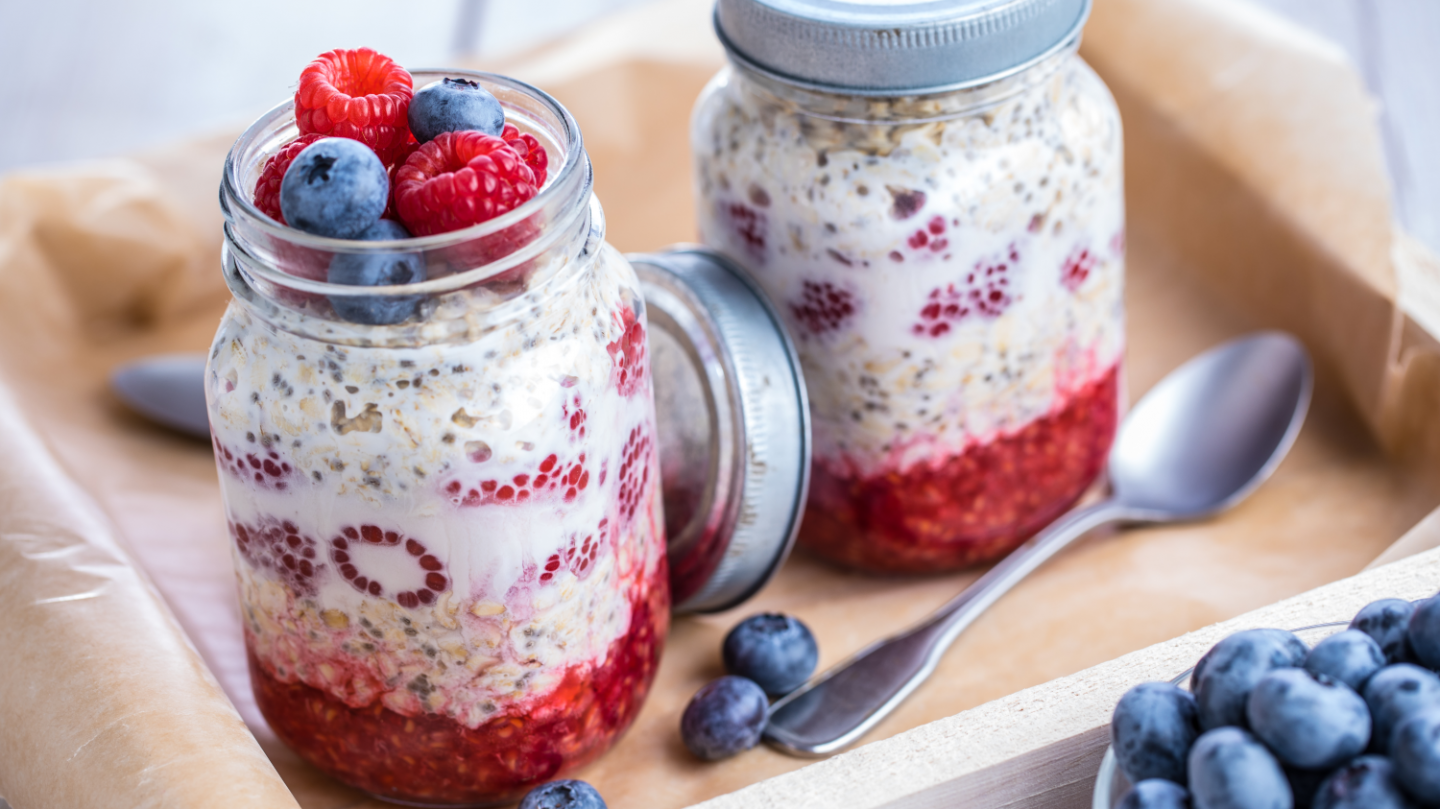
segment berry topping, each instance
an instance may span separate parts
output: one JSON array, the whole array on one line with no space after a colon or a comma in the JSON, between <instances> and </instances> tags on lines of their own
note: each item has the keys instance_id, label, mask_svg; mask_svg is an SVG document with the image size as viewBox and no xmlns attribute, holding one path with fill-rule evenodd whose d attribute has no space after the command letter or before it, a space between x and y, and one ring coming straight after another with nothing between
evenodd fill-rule
<instances>
[{"instance_id":1,"label":"berry topping","mask_svg":"<svg viewBox=\"0 0 1440 809\"><path fill-rule=\"evenodd\" d=\"M503 129L500 138L519 154L535 175L534 183L537 189L543 186L548 175L548 155L535 137L528 133L521 134L514 125L506 124Z\"/></svg>"},{"instance_id":2,"label":"berry topping","mask_svg":"<svg viewBox=\"0 0 1440 809\"><path fill-rule=\"evenodd\" d=\"M1151 682L1135 686L1124 694L1114 710L1111 725L1111 739L1119 767L1132 782L1158 778L1181 784L1186 783L1186 755L1199 733L1195 699L1191 694L1171 684Z\"/></svg>"},{"instance_id":3,"label":"berry topping","mask_svg":"<svg viewBox=\"0 0 1440 809\"><path fill-rule=\"evenodd\" d=\"M753 680L772 698L784 695L803 684L814 671L818 662L818 647L811 631L801 622L792 616L776 613L762 613L745 619L727 634L722 647L722 655L727 673Z\"/></svg>"},{"instance_id":4,"label":"berry topping","mask_svg":"<svg viewBox=\"0 0 1440 809\"><path fill-rule=\"evenodd\" d=\"M336 253L330 263L327 279L330 283L358 286L391 286L418 283L426 278L424 257L418 252L368 253ZM420 298L413 295L385 297L381 296L331 295L330 301L337 314L348 321L371 325L387 325L401 322L413 315ZM390 241L408 239L410 235L398 222L381 219L360 234L358 238L364 241Z\"/></svg>"},{"instance_id":5,"label":"berry topping","mask_svg":"<svg viewBox=\"0 0 1440 809\"><path fill-rule=\"evenodd\" d=\"M764 692L756 683L742 677L726 676L704 685L692 698L684 710L681 721L681 734L686 747L696 756L705 760L717 760L729 757L755 746L759 741L767 716L769 704Z\"/></svg>"},{"instance_id":6,"label":"berry topping","mask_svg":"<svg viewBox=\"0 0 1440 809\"><path fill-rule=\"evenodd\" d=\"M814 281L804 280L802 284L800 300L789 303L791 315L796 322L803 327L802 336L807 334L820 335L839 330L844 327L849 319L856 311L855 297L849 290L838 288L829 281Z\"/></svg>"},{"instance_id":7,"label":"berry topping","mask_svg":"<svg viewBox=\"0 0 1440 809\"><path fill-rule=\"evenodd\" d=\"M301 134L319 134L353 139L370 147L386 164L394 162L408 139L407 111L413 94L411 74L386 57L369 48L352 50L338 49L322 54L307 66L301 74L294 101L296 122Z\"/></svg>"},{"instance_id":8,"label":"berry topping","mask_svg":"<svg viewBox=\"0 0 1440 809\"><path fill-rule=\"evenodd\" d=\"M292 521L263 517L257 525L251 526L238 522L230 522L229 528L239 554L255 568L271 571L296 593L313 596L317 591L316 577L325 567L318 560L317 541L301 532Z\"/></svg>"},{"instance_id":9,"label":"berry topping","mask_svg":"<svg viewBox=\"0 0 1440 809\"><path fill-rule=\"evenodd\" d=\"M282 224L286 223L281 207L280 199L281 185L285 174L291 164L305 147L324 137L320 133L301 136L289 142L267 160L263 167L255 188L253 201L257 208L263 213Z\"/></svg>"},{"instance_id":10,"label":"berry topping","mask_svg":"<svg viewBox=\"0 0 1440 809\"><path fill-rule=\"evenodd\" d=\"M594 787L583 781L577 780L561 780L550 782L537 787L528 793L520 803L519 809L607 809L606 804Z\"/></svg>"},{"instance_id":11,"label":"berry topping","mask_svg":"<svg viewBox=\"0 0 1440 809\"><path fill-rule=\"evenodd\" d=\"M443 132L472 130L499 137L505 128L505 113L496 97L478 83L470 80L447 78L423 88L415 93L408 110L408 121L410 130L419 142L428 142Z\"/></svg>"},{"instance_id":12,"label":"berry topping","mask_svg":"<svg viewBox=\"0 0 1440 809\"><path fill-rule=\"evenodd\" d=\"M281 185L280 201L285 221L293 227L312 234L344 239L356 238L378 220L386 207L389 193L388 173L376 154L364 144L344 138L322 138L304 148L286 170Z\"/></svg>"},{"instance_id":13,"label":"berry topping","mask_svg":"<svg viewBox=\"0 0 1440 809\"><path fill-rule=\"evenodd\" d=\"M613 360L616 385L622 396L632 396L642 389L642 384L646 377L646 341L645 328L631 307L627 306L613 317L620 332L619 338L607 345L607 350Z\"/></svg>"},{"instance_id":14,"label":"berry topping","mask_svg":"<svg viewBox=\"0 0 1440 809\"><path fill-rule=\"evenodd\" d=\"M537 175L527 160L544 162L531 153L523 137L513 141L526 145L527 153L523 156L505 140L476 131L444 132L419 147L396 173L395 203L400 217L415 235L423 236L457 230L487 221L513 209L534 197L543 179ZM540 155L545 154L536 142L534 149Z\"/></svg>"},{"instance_id":15,"label":"berry topping","mask_svg":"<svg viewBox=\"0 0 1440 809\"><path fill-rule=\"evenodd\" d=\"M356 590L377 598L387 596L387 590L374 575L381 571L392 577L402 557L412 559L417 568L411 574L415 585L388 595L403 607L411 609L430 604L450 584L442 571L445 564L428 551L423 543L392 530L388 531L369 524L358 526L348 526L330 540L330 557L339 572ZM367 570L362 560L370 556L372 567ZM373 561L382 557L384 561Z\"/></svg>"}]
</instances>

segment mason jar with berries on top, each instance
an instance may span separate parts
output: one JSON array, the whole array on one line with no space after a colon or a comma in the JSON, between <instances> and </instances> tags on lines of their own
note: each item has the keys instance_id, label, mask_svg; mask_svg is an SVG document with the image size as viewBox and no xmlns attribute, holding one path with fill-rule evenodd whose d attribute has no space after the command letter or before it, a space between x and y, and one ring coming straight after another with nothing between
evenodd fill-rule
<instances>
[{"instance_id":1,"label":"mason jar with berries on top","mask_svg":"<svg viewBox=\"0 0 1440 809\"><path fill-rule=\"evenodd\" d=\"M1076 53L1090 0L981 1L718 0L714 25L730 59L698 100L691 127L701 240L745 264L789 323L808 383L815 439L810 495L798 542L822 557L861 571L917 573L959 568L1003 555L1070 507L1099 475L1115 431L1122 396L1124 223L1121 123L1107 87Z\"/></svg>"},{"instance_id":2,"label":"mason jar with berries on top","mask_svg":"<svg viewBox=\"0 0 1440 809\"><path fill-rule=\"evenodd\" d=\"M593 761L632 722L654 676L670 605L644 301L632 265L604 241L604 222L576 122L552 97L521 82L485 73L410 73L373 50L324 53L303 72L294 98L259 119L233 146L223 175L224 273L234 297L209 352L206 392L239 586L250 672L259 708L281 740L321 770L382 798L419 805L492 805Z\"/></svg>"}]
</instances>

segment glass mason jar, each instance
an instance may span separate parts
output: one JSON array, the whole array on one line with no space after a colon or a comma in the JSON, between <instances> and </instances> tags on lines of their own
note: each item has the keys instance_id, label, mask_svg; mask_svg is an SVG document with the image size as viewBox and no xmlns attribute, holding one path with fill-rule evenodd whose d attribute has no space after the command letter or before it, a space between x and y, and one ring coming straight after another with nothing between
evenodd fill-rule
<instances>
[{"instance_id":1,"label":"glass mason jar","mask_svg":"<svg viewBox=\"0 0 1440 809\"><path fill-rule=\"evenodd\" d=\"M288 102L260 119L232 147L220 189L225 218L224 273L234 297L212 345L206 379L207 399L236 567L250 671L259 707L278 736L305 759L336 778L386 799L417 805L487 805L511 801L534 785L569 773L604 752L633 720L652 681L668 623L669 594L643 298L633 268L604 239L604 222L577 124L556 101L532 87L497 75L417 72L417 86L450 75L480 81L502 101L511 123L534 135L549 152L552 180L534 199L506 215L468 229L400 242L353 242L315 237L277 224L252 206L251 193L265 160L297 134ZM402 287L353 287L323 282L334 255L411 252L426 265L428 280ZM379 302L414 310L396 325L357 325L336 314Z\"/></svg>"},{"instance_id":2,"label":"glass mason jar","mask_svg":"<svg viewBox=\"0 0 1440 809\"><path fill-rule=\"evenodd\" d=\"M746 264L788 323L804 368L815 428L812 485L798 543L823 557L861 571L914 573L955 569L1001 556L1066 510L1098 476L1114 434L1122 392L1124 224L1121 127L1117 107L1102 81L1076 54L1088 0L988 4L970 0L839 4L818 0L719 0L715 24L731 59L698 100L691 126L700 239ZM905 27L923 12L930 33L922 36Z\"/></svg>"}]
</instances>

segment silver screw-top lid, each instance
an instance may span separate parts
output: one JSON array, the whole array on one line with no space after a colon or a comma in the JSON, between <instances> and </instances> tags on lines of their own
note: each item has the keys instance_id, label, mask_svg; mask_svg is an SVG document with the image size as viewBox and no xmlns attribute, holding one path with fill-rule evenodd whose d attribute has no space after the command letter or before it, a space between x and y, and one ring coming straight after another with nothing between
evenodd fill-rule
<instances>
[{"instance_id":1,"label":"silver screw-top lid","mask_svg":"<svg viewBox=\"0 0 1440 809\"><path fill-rule=\"evenodd\" d=\"M798 529L808 491L811 444L807 397L798 357L773 308L743 269L722 255L706 249L685 247L659 253L628 255L640 279L648 313L650 361L655 397L673 600L677 612L712 612L730 608L750 597L768 581L788 555Z\"/></svg>"},{"instance_id":2,"label":"silver screw-top lid","mask_svg":"<svg viewBox=\"0 0 1440 809\"><path fill-rule=\"evenodd\" d=\"M716 32L733 59L762 73L802 86L866 95L894 95L944 91L985 83L1018 72L1064 47L1077 38L1090 10L1091 0L723 0L717 1L715 13Z\"/></svg>"}]
</instances>

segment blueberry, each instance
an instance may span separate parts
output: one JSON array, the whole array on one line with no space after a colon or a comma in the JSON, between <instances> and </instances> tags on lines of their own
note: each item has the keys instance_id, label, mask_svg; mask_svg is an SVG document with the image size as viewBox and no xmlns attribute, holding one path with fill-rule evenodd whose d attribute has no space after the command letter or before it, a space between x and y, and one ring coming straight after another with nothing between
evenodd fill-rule
<instances>
[{"instance_id":1,"label":"blueberry","mask_svg":"<svg viewBox=\"0 0 1440 809\"><path fill-rule=\"evenodd\" d=\"M1398 724L1390 741L1390 750L1397 780L1409 793L1423 802L1431 805L1440 804L1440 710L1431 709L1408 716Z\"/></svg>"},{"instance_id":2,"label":"blueberry","mask_svg":"<svg viewBox=\"0 0 1440 809\"><path fill-rule=\"evenodd\" d=\"M1188 692L1167 683L1143 683L1132 688L1119 700L1112 717L1111 740L1120 768L1132 782L1159 778L1182 784L1186 783L1186 756L1199 731L1194 697Z\"/></svg>"},{"instance_id":3,"label":"blueberry","mask_svg":"<svg viewBox=\"0 0 1440 809\"><path fill-rule=\"evenodd\" d=\"M764 691L752 681L742 677L725 676L706 684L694 695L684 711L681 721L681 735L686 746L696 756L705 760L717 760L729 757L755 746L760 739L767 717L769 704Z\"/></svg>"},{"instance_id":4,"label":"blueberry","mask_svg":"<svg viewBox=\"0 0 1440 809\"><path fill-rule=\"evenodd\" d=\"M1362 693L1371 713L1373 725L1370 750L1383 755L1388 752L1392 733L1405 717L1431 707L1440 706L1440 676L1413 664L1401 663L1382 668L1367 681Z\"/></svg>"},{"instance_id":5,"label":"blueberry","mask_svg":"<svg viewBox=\"0 0 1440 809\"><path fill-rule=\"evenodd\" d=\"M1371 718L1364 700L1349 687L1322 676L1318 678L1303 668L1275 669L1259 681L1251 692L1247 705L1247 715L1252 732L1267 745L1279 760L1294 767L1313 769L1328 769L1338 766L1364 751L1370 739Z\"/></svg>"},{"instance_id":6,"label":"blueberry","mask_svg":"<svg viewBox=\"0 0 1440 809\"><path fill-rule=\"evenodd\" d=\"M495 96L477 83L469 80L447 78L439 82L428 85L415 93L409 106L408 117L409 128L419 142L425 143L446 131L474 130L494 136L501 135L505 122L505 112Z\"/></svg>"},{"instance_id":7,"label":"blueberry","mask_svg":"<svg viewBox=\"0 0 1440 809\"><path fill-rule=\"evenodd\" d=\"M1222 727L1204 733L1191 749L1188 761L1189 787L1196 809L1293 809L1293 798L1286 778L1279 764L1266 748L1247 732L1235 727Z\"/></svg>"},{"instance_id":8,"label":"blueberry","mask_svg":"<svg viewBox=\"0 0 1440 809\"><path fill-rule=\"evenodd\" d=\"M1246 704L1250 691L1259 680L1272 669L1299 666L1308 652L1303 642L1290 632L1273 629L1253 629L1235 633L1216 644L1197 665L1194 688L1201 730L1208 730L1229 725L1246 728Z\"/></svg>"},{"instance_id":9,"label":"blueberry","mask_svg":"<svg viewBox=\"0 0 1440 809\"><path fill-rule=\"evenodd\" d=\"M803 623L791 616L777 613L763 613L749 617L733 628L724 639L722 653L726 672L751 679L770 696L781 696L804 684L814 671L818 661L818 648L814 636Z\"/></svg>"},{"instance_id":10,"label":"blueberry","mask_svg":"<svg viewBox=\"0 0 1440 809\"><path fill-rule=\"evenodd\" d=\"M1415 605L1414 611L1407 624L1406 637L1409 652L1416 661L1431 669L1440 669L1440 596L1421 601Z\"/></svg>"},{"instance_id":11,"label":"blueberry","mask_svg":"<svg viewBox=\"0 0 1440 809\"><path fill-rule=\"evenodd\" d=\"M357 237L379 219L389 200L389 179L385 167L373 151L360 142L346 138L322 138L303 149L286 171L281 183L280 204L287 223L305 232L328 237L346 239Z\"/></svg>"},{"instance_id":12,"label":"blueberry","mask_svg":"<svg viewBox=\"0 0 1440 809\"><path fill-rule=\"evenodd\" d=\"M1180 785L1164 779L1150 779L1137 782L1122 798L1116 809L1190 809L1191 805L1188 791Z\"/></svg>"},{"instance_id":13,"label":"blueberry","mask_svg":"<svg viewBox=\"0 0 1440 809\"><path fill-rule=\"evenodd\" d=\"M578 780L557 780L540 785L529 792L520 803L519 809L606 809L606 804L596 790L588 783Z\"/></svg>"},{"instance_id":14,"label":"blueberry","mask_svg":"<svg viewBox=\"0 0 1440 809\"><path fill-rule=\"evenodd\" d=\"M357 286L385 286L417 283L426 279L425 260L420 252L342 253L334 254L329 266L327 278L329 283ZM413 314L421 296L412 295L388 297L377 296L331 295L330 301L337 314L347 321L371 325L387 325L402 322ZM389 241L409 238L410 234L399 223L381 219L361 233L358 238L364 241Z\"/></svg>"},{"instance_id":15,"label":"blueberry","mask_svg":"<svg viewBox=\"0 0 1440 809\"><path fill-rule=\"evenodd\" d=\"M1416 804L1402 792L1396 777L1397 766L1381 756L1364 756L1354 760L1331 774L1321 785L1311 805L1311 809L1415 809Z\"/></svg>"},{"instance_id":16,"label":"blueberry","mask_svg":"<svg viewBox=\"0 0 1440 809\"><path fill-rule=\"evenodd\" d=\"M1385 656L1378 643L1368 635L1358 629L1347 629L1322 641L1311 650L1304 661L1304 668L1313 674L1326 676L1338 682L1342 682L1358 692L1368 678L1385 665Z\"/></svg>"},{"instance_id":17,"label":"blueberry","mask_svg":"<svg viewBox=\"0 0 1440 809\"><path fill-rule=\"evenodd\" d=\"M1371 636L1380 646L1386 657L1387 663L1411 662L1406 636L1406 630L1414 610L1414 605L1408 601L1392 598L1375 601L1362 608L1350 623L1350 629L1357 629Z\"/></svg>"}]
</instances>

